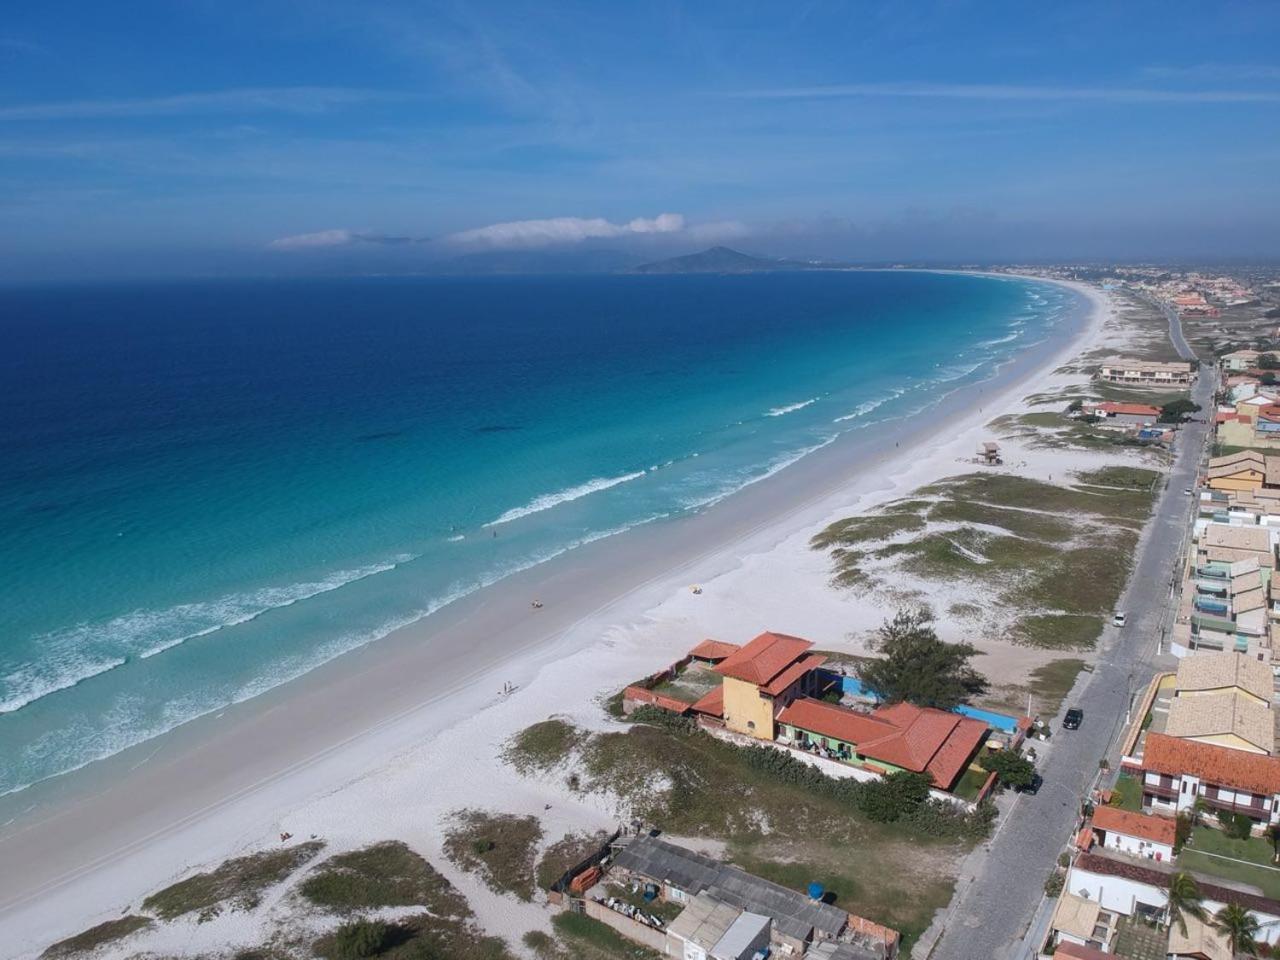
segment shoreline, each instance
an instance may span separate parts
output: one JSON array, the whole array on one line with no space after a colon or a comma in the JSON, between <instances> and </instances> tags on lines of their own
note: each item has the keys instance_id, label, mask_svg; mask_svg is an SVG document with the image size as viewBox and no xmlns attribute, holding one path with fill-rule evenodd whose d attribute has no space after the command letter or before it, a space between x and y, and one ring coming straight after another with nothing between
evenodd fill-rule
<instances>
[{"instance_id":1,"label":"shoreline","mask_svg":"<svg viewBox=\"0 0 1280 960\"><path fill-rule=\"evenodd\" d=\"M545 717L558 706L523 696L534 683L569 677L579 703L665 663L681 644L710 632L694 615L675 625L662 643L628 644L624 633L693 582L707 583L839 511L846 515L912 486L921 460L952 453L1025 392L1025 386L1075 356L1104 322L1110 301L1090 286L1027 278L1067 286L1084 299L1047 337L998 367L990 379L958 387L942 401L955 411L940 417L936 409L904 419L901 432L841 439L698 513L645 525L584 546L496 583L299 678L68 774L0 799L0 858L19 867L0 879L0 923L14 947L25 953L118 912L123 900L134 900L186 868L266 842L300 807L369 780L410 750L440 743L460 721L531 706ZM592 648L612 651L585 666L573 658ZM511 699L494 693L508 681L519 688ZM544 600L541 611L528 608L531 595ZM787 629L787 623L757 623L757 628ZM65 906L65 896L81 906L79 916ZM492 741L472 747L495 752Z\"/></svg>"}]
</instances>

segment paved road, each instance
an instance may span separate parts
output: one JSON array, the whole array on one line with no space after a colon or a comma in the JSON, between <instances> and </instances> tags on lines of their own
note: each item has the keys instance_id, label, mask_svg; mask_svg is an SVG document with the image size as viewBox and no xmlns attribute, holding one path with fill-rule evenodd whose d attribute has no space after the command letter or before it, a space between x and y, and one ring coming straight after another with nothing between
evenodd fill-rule
<instances>
[{"instance_id":1,"label":"paved road","mask_svg":"<svg viewBox=\"0 0 1280 960\"><path fill-rule=\"evenodd\" d=\"M1036 796L1019 796L1001 817L992 840L968 864L940 941L930 956L932 960L1023 960L1039 926L1041 935L1048 918L1040 911L1044 884L1076 825L1080 802L1099 771L1099 761L1108 755L1115 770L1117 737L1133 700L1140 695L1157 668L1173 661L1159 652L1173 578L1189 525L1193 503L1183 490L1192 486L1204 451L1208 427L1204 422L1184 426L1166 485L1158 500L1121 605L1130 619L1123 631L1107 626L1100 642L1100 656L1083 689L1068 705L1082 707L1086 719L1079 730L1071 733L1058 727L1040 766L1045 782ZM1207 368L1193 390L1193 399L1211 416L1215 372ZM1170 313L1170 338L1181 356L1192 358L1175 313Z\"/></svg>"}]
</instances>

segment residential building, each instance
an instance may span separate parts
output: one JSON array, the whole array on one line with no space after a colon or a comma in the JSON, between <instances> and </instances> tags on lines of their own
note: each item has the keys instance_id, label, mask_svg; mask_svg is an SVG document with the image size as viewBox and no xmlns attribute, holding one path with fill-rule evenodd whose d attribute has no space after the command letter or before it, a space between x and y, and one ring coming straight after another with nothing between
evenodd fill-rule
<instances>
[{"instance_id":1,"label":"residential building","mask_svg":"<svg viewBox=\"0 0 1280 960\"><path fill-rule=\"evenodd\" d=\"M691 900L688 905L666 929L667 955L685 960L749 960L769 946L771 922L768 917L745 911L705 893L700 893Z\"/></svg>"},{"instance_id":2,"label":"residential building","mask_svg":"<svg viewBox=\"0 0 1280 960\"><path fill-rule=\"evenodd\" d=\"M1177 387L1189 385L1194 378L1192 363L1186 362L1164 362L1143 360L1134 358L1113 357L1103 362L1097 376L1104 381L1145 386Z\"/></svg>"},{"instance_id":3,"label":"residential building","mask_svg":"<svg viewBox=\"0 0 1280 960\"><path fill-rule=\"evenodd\" d=\"M1220 359L1223 369L1232 372L1241 372L1246 371L1256 366L1261 355L1259 351L1246 349L1242 349L1223 355Z\"/></svg>"},{"instance_id":4,"label":"residential building","mask_svg":"<svg viewBox=\"0 0 1280 960\"><path fill-rule=\"evenodd\" d=\"M614 857L609 874L656 885L664 901L689 904L705 893L709 898L690 922L677 928L683 942L694 939L705 943L718 927L709 921L706 933L697 933L702 922L698 917L709 916L717 903L770 920L770 943L784 952L803 953L809 946L824 943L847 944L875 951L872 956L890 958L897 956L899 937L897 931L846 912L834 905L804 895L714 859L651 835L629 838ZM675 929L681 918L677 917L669 929Z\"/></svg>"},{"instance_id":5,"label":"residential building","mask_svg":"<svg viewBox=\"0 0 1280 960\"><path fill-rule=\"evenodd\" d=\"M1102 908L1096 900L1080 896L1065 889L1059 899L1050 922L1050 931L1045 943L1043 953L1069 945L1086 947L1101 951L1104 956L1110 956L1116 933L1115 914Z\"/></svg>"},{"instance_id":6,"label":"residential building","mask_svg":"<svg viewBox=\"0 0 1280 960\"><path fill-rule=\"evenodd\" d=\"M1151 860L1140 860L1103 851L1080 854L1068 872L1064 892L1095 903L1104 911L1116 915L1158 921L1164 919L1170 876L1179 869L1172 864ZM1220 885L1198 878L1198 884L1205 909L1212 914L1230 902L1237 902L1252 912L1260 922L1259 940L1271 944L1280 939L1280 901Z\"/></svg>"},{"instance_id":7,"label":"residential building","mask_svg":"<svg viewBox=\"0 0 1280 960\"><path fill-rule=\"evenodd\" d=\"M989 729L986 723L945 711L900 703L865 712L802 697L778 713L779 741L886 774L902 770L929 774L939 789L952 789L968 767L986 739Z\"/></svg>"},{"instance_id":8,"label":"residential building","mask_svg":"<svg viewBox=\"0 0 1280 960\"><path fill-rule=\"evenodd\" d=\"M1256 395L1236 402L1233 409L1224 410L1220 408L1214 418L1217 440L1222 446L1270 449L1280 448L1280 402L1271 396Z\"/></svg>"},{"instance_id":9,"label":"residential building","mask_svg":"<svg viewBox=\"0 0 1280 960\"><path fill-rule=\"evenodd\" d=\"M765 740L775 740L775 718L777 713L799 696L817 693L820 679L815 669L826 660L822 655L808 653L813 643L796 637L766 631L729 655L713 669L723 677L722 694L723 721L729 730Z\"/></svg>"},{"instance_id":10,"label":"residential building","mask_svg":"<svg viewBox=\"0 0 1280 960\"><path fill-rule=\"evenodd\" d=\"M1176 924L1170 925L1167 956L1168 960L1236 960L1227 937L1209 922L1189 915L1185 919L1185 932Z\"/></svg>"},{"instance_id":11,"label":"residential building","mask_svg":"<svg viewBox=\"0 0 1280 960\"><path fill-rule=\"evenodd\" d=\"M1093 810L1090 827L1098 842L1102 847L1145 858L1160 860L1173 860L1176 829L1176 822L1173 818L1143 814L1108 806L1099 806Z\"/></svg>"},{"instance_id":12,"label":"residential building","mask_svg":"<svg viewBox=\"0 0 1280 960\"><path fill-rule=\"evenodd\" d=\"M1256 753L1273 755L1275 744L1275 714L1272 710L1274 679L1269 663L1237 652L1200 652L1182 659L1178 669L1173 698L1169 704L1163 732L1169 736Z\"/></svg>"},{"instance_id":13,"label":"residential building","mask_svg":"<svg viewBox=\"0 0 1280 960\"><path fill-rule=\"evenodd\" d=\"M1212 810L1244 814L1260 825L1280 822L1280 759L1215 744L1177 738L1164 733L1148 732L1140 758L1126 758L1125 767L1136 774L1142 783L1144 808L1159 814L1174 814L1192 810L1197 799L1203 799Z\"/></svg>"},{"instance_id":14,"label":"residential building","mask_svg":"<svg viewBox=\"0 0 1280 960\"><path fill-rule=\"evenodd\" d=\"M1227 456L1210 459L1207 472L1207 485L1214 490L1257 490L1263 486L1266 473L1266 457L1256 450L1246 450Z\"/></svg>"}]
</instances>

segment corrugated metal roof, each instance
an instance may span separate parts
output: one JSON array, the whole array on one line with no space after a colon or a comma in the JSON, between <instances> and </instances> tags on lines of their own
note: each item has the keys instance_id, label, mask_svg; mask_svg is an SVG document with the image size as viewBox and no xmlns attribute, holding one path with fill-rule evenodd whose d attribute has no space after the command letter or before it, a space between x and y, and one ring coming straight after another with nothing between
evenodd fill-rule
<instances>
[{"instance_id":1,"label":"corrugated metal roof","mask_svg":"<svg viewBox=\"0 0 1280 960\"><path fill-rule=\"evenodd\" d=\"M769 917L780 932L797 939L806 940L815 929L831 937L838 935L848 923L848 913L832 905L814 901L804 895L672 843L646 836L637 838L620 851L615 858L615 866L673 885L691 894L706 892L717 899L743 910Z\"/></svg>"}]
</instances>

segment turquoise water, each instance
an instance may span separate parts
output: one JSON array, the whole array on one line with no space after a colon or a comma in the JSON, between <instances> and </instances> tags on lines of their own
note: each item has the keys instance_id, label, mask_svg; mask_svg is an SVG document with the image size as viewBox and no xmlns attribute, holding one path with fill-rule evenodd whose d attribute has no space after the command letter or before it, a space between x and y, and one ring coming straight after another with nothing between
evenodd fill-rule
<instances>
[{"instance_id":1,"label":"turquoise water","mask_svg":"<svg viewBox=\"0 0 1280 960\"><path fill-rule=\"evenodd\" d=\"M0 291L0 378L7 408L0 420L0 594L0 793L102 758L202 714L261 693L504 576L636 525L705 508L851 431L888 430L906 415L939 407L950 390L989 375L1078 305L1074 295L1060 287L1023 281L905 272L825 273L746 276L258 281Z\"/></svg>"}]
</instances>

